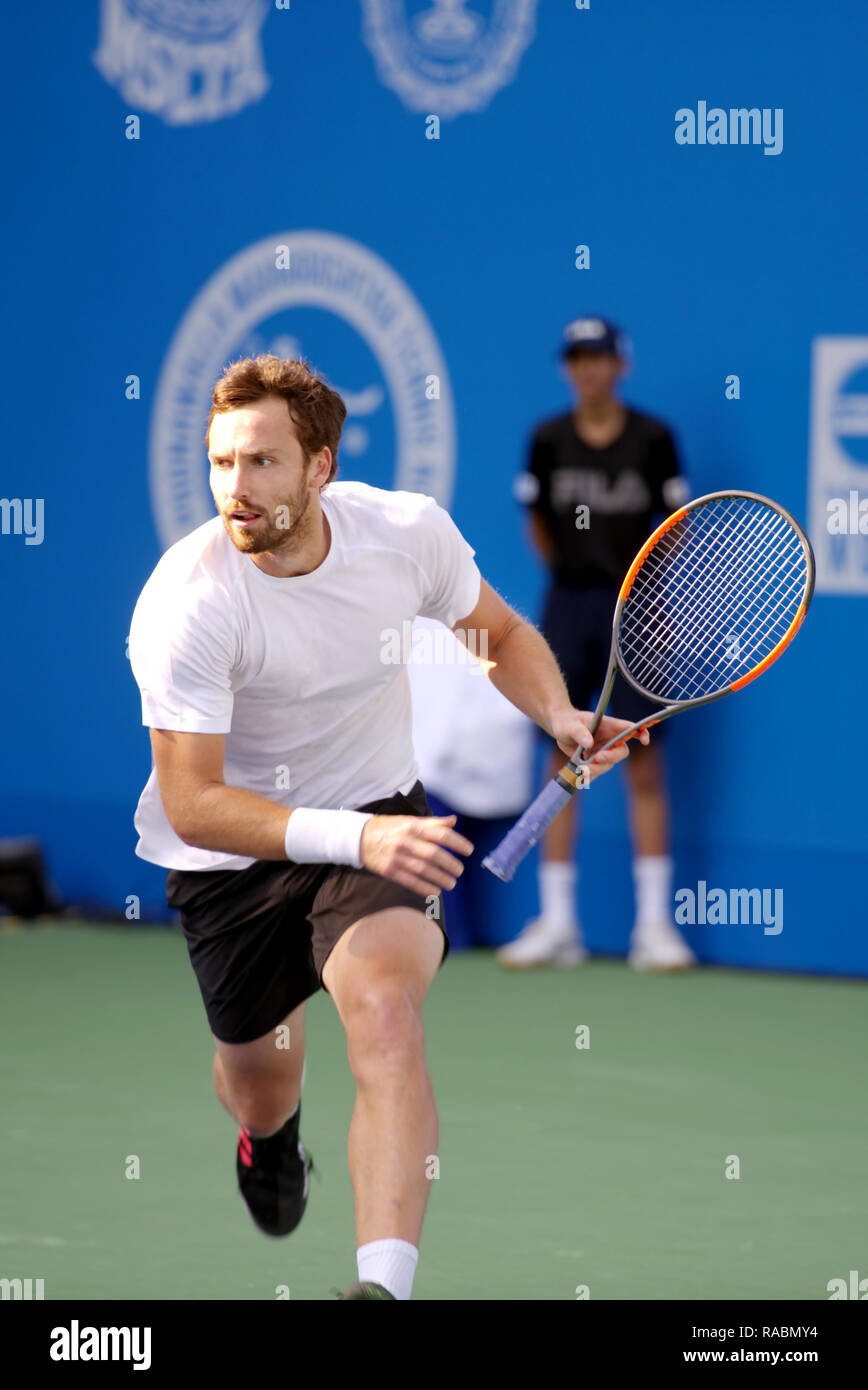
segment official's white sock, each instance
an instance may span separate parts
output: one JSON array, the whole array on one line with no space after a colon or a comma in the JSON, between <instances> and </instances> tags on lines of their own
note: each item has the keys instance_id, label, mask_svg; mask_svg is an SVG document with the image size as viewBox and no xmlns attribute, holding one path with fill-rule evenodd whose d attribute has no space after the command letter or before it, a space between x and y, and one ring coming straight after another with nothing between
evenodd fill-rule
<instances>
[{"instance_id":1,"label":"official's white sock","mask_svg":"<svg viewBox=\"0 0 868 1390\"><path fill-rule=\"evenodd\" d=\"M576 906L577 868L573 863L562 861L542 861L538 873L539 892L542 918L558 927L575 932L578 925Z\"/></svg>"},{"instance_id":2,"label":"official's white sock","mask_svg":"<svg viewBox=\"0 0 868 1390\"><path fill-rule=\"evenodd\" d=\"M408 1301L410 1298L419 1252L415 1246L401 1239L391 1238L372 1241L358 1248L357 1253L358 1276L361 1282L378 1283L388 1290L397 1301Z\"/></svg>"},{"instance_id":3,"label":"official's white sock","mask_svg":"<svg viewBox=\"0 0 868 1390\"><path fill-rule=\"evenodd\" d=\"M640 928L672 922L672 885L673 863L670 855L640 856L634 860L633 866L636 900L636 926Z\"/></svg>"}]
</instances>

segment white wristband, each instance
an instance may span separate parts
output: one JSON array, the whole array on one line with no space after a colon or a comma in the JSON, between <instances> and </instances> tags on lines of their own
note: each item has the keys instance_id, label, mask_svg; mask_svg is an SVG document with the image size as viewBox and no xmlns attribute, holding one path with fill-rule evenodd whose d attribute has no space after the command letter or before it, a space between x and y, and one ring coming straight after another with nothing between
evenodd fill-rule
<instances>
[{"instance_id":1,"label":"white wristband","mask_svg":"<svg viewBox=\"0 0 868 1390\"><path fill-rule=\"evenodd\" d=\"M328 862L362 868L360 845L363 827L372 814L348 810L327 810L304 808L295 808L290 816L286 829L285 846L287 858L297 863Z\"/></svg>"}]
</instances>

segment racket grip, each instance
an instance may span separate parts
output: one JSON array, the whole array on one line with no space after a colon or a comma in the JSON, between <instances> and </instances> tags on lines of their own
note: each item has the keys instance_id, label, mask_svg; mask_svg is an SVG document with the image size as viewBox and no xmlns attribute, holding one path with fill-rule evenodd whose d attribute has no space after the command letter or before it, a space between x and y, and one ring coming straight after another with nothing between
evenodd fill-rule
<instances>
[{"instance_id":1,"label":"racket grip","mask_svg":"<svg viewBox=\"0 0 868 1390\"><path fill-rule=\"evenodd\" d=\"M573 792L562 787L556 780L552 780L524 813L492 853L483 860L483 866L504 882L510 882L519 864L572 796Z\"/></svg>"}]
</instances>

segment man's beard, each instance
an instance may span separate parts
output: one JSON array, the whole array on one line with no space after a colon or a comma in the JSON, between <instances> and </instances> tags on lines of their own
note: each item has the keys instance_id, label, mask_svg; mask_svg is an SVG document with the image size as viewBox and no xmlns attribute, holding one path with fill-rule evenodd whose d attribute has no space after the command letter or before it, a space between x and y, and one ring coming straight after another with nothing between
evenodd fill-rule
<instances>
[{"instance_id":1,"label":"man's beard","mask_svg":"<svg viewBox=\"0 0 868 1390\"><path fill-rule=\"evenodd\" d=\"M256 554L272 552L286 556L298 550L309 536L311 525L310 506L311 492L303 480L294 497L281 499L273 505L268 515L263 511L250 528L241 527L227 514L222 514L225 527L232 541L239 550L247 554ZM272 517L277 518L282 524L274 524Z\"/></svg>"}]
</instances>

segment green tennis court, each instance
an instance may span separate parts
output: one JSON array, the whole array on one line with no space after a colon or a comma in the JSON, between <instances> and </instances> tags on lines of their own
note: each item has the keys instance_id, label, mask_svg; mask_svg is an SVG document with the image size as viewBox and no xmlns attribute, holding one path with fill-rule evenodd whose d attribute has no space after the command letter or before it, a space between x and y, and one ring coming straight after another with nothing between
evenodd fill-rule
<instances>
[{"instance_id":1,"label":"green tennis court","mask_svg":"<svg viewBox=\"0 0 868 1390\"><path fill-rule=\"evenodd\" d=\"M425 1005L428 1054L440 1112L440 1176L433 1183L414 1292L415 1299L573 1300L585 1285L591 1299L828 1299L827 1281L865 1267L867 1130L863 1075L866 987L858 982L705 969L679 976L645 976L615 961L595 961L576 971L502 972L486 952L450 956ZM317 1167L304 1223L288 1240L272 1242L255 1230L234 1184L235 1127L211 1091L212 1044L181 934L165 928L118 929L63 922L0 930L0 1010L3 1018L0 1234L0 1278L43 1278L46 1299L275 1299L280 1285L296 1300L325 1299L355 1277L355 1239L345 1145L353 1095L340 1021L323 993L310 1006L302 1134ZM132 1157L140 1159L139 1179L124 1176ZM589 1047L576 1048L577 1029L584 1027Z\"/></svg>"}]
</instances>

